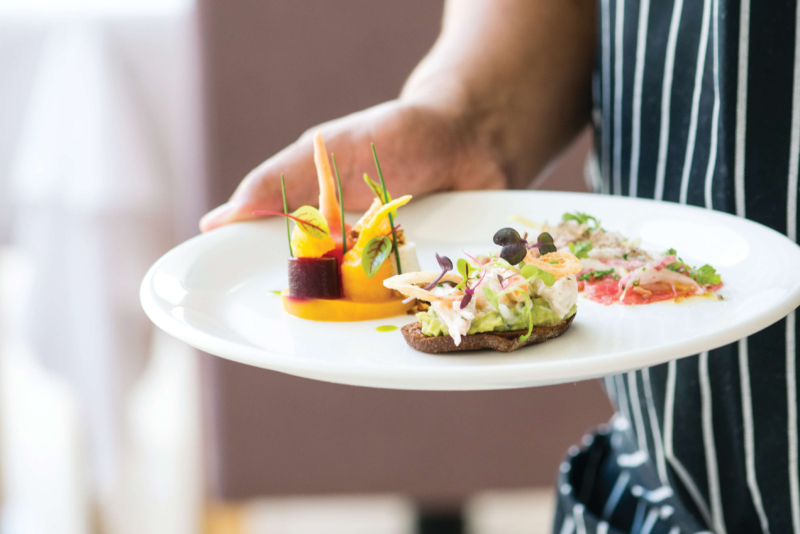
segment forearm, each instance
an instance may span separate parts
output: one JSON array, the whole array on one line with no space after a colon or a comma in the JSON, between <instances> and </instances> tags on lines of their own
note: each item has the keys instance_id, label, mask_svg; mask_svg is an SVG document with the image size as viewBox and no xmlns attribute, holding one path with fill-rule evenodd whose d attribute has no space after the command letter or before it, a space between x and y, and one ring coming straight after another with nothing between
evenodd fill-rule
<instances>
[{"instance_id":1,"label":"forearm","mask_svg":"<svg viewBox=\"0 0 800 534\"><path fill-rule=\"evenodd\" d=\"M594 0L448 0L442 32L435 46L410 77L401 95L402 100L440 107L456 114L465 122L466 130L490 150L507 178L509 187L525 187L574 137L590 118L591 73L594 50L595 14Z\"/></svg>"}]
</instances>

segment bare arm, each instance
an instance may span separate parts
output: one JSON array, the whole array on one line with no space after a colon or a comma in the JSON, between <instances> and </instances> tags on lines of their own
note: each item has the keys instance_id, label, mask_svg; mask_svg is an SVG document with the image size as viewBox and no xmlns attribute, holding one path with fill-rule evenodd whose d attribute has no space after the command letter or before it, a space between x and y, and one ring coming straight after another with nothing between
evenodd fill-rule
<instances>
[{"instance_id":1,"label":"bare arm","mask_svg":"<svg viewBox=\"0 0 800 534\"><path fill-rule=\"evenodd\" d=\"M595 2L591 0L447 0L442 34L433 49L412 74L400 98L408 101L437 102L456 106L480 144L491 148L512 187L524 187L568 144L589 120L595 32Z\"/></svg>"},{"instance_id":2,"label":"bare arm","mask_svg":"<svg viewBox=\"0 0 800 534\"><path fill-rule=\"evenodd\" d=\"M226 223L252 218L252 211L260 209L280 209L280 172L286 173L290 205L315 204L316 189L311 134L321 128L329 149L335 153L342 174L346 209L364 209L371 201L371 192L361 184L361 173L372 170L369 142L376 142L391 190L418 195L438 190L525 187L569 142L589 120L591 75L594 48L595 14L594 0L447 0L442 32L434 47L409 78L399 98L308 130L300 139L247 174L229 202L208 214L200 223L204 232Z\"/></svg>"}]
</instances>

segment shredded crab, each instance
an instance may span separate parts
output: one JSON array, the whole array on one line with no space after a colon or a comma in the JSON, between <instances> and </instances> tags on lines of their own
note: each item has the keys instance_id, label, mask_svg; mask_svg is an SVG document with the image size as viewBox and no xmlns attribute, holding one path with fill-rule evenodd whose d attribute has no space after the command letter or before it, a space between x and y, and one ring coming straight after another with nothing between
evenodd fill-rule
<instances>
[{"instance_id":1,"label":"shredded crab","mask_svg":"<svg viewBox=\"0 0 800 534\"><path fill-rule=\"evenodd\" d=\"M556 279L575 274L583 270L582 264L574 255L564 252L553 252L538 257L531 249L523 261L553 275Z\"/></svg>"},{"instance_id":2,"label":"shredded crab","mask_svg":"<svg viewBox=\"0 0 800 534\"><path fill-rule=\"evenodd\" d=\"M433 303L433 302L448 301L452 302L459 301L464 297L463 292L449 295L437 295L432 292L423 288L438 278L441 273L430 271L423 271L419 272L412 272L394 276L383 281L385 287L399 292L406 296ZM459 284L464 278L458 274L452 273L447 273L441 278L440 283L449 282L455 284Z\"/></svg>"}]
</instances>

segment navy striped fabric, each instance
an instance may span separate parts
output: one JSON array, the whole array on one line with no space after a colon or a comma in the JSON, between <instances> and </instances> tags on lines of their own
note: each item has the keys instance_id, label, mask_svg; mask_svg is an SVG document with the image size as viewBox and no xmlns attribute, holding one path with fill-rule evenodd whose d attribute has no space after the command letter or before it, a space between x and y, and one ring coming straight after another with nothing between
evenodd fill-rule
<instances>
[{"instance_id":1,"label":"navy striped fabric","mask_svg":"<svg viewBox=\"0 0 800 534\"><path fill-rule=\"evenodd\" d=\"M797 240L798 161L800 154L800 10L797 1L705 0L600 0L597 67L593 83L597 156L589 166L597 192L685 203L732 213L761 223ZM740 342L682 360L605 379L606 388L618 411L610 427L586 439L582 449L574 449L560 471L555 533L690 533L694 532L800 534L796 341L795 311L784 320Z\"/></svg>"}]
</instances>

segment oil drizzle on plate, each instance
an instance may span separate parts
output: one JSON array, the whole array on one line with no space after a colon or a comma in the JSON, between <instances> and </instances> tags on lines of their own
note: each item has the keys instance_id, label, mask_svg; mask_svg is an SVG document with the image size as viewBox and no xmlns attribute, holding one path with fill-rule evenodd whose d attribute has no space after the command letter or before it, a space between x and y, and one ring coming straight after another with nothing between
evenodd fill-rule
<instances>
[{"instance_id":1,"label":"oil drizzle on plate","mask_svg":"<svg viewBox=\"0 0 800 534\"><path fill-rule=\"evenodd\" d=\"M390 332L398 329L398 327L393 325L383 325L377 327L376 330L380 332Z\"/></svg>"}]
</instances>

